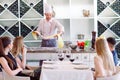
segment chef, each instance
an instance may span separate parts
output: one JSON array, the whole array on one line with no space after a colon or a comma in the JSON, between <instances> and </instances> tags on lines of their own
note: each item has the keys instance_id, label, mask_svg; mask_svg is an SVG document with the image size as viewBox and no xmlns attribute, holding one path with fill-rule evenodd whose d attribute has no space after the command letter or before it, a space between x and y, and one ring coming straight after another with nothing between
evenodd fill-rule
<instances>
[{"instance_id":1,"label":"chef","mask_svg":"<svg viewBox=\"0 0 120 80\"><path fill-rule=\"evenodd\" d=\"M41 47L55 47L57 46L56 42L57 44L56 40L58 36L58 35L62 35L64 32L64 28L62 24L58 21L56 19L52 18L52 15L53 11L51 6L47 4L45 4L45 10L44 8L45 13L44 11L45 17L45 18L41 20L40 20L37 30L35 31L42 39Z\"/></svg>"}]
</instances>

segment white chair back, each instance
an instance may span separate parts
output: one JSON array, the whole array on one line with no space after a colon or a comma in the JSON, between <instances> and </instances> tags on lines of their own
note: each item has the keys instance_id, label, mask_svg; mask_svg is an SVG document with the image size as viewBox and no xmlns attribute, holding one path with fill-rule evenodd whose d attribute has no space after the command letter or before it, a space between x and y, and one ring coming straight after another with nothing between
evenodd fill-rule
<instances>
[{"instance_id":1,"label":"white chair back","mask_svg":"<svg viewBox=\"0 0 120 80\"><path fill-rule=\"evenodd\" d=\"M4 72L0 72L0 80L4 80L3 73Z\"/></svg>"},{"instance_id":2,"label":"white chair back","mask_svg":"<svg viewBox=\"0 0 120 80\"><path fill-rule=\"evenodd\" d=\"M112 76L106 77L97 78L96 80L120 80L120 72Z\"/></svg>"},{"instance_id":3,"label":"white chair back","mask_svg":"<svg viewBox=\"0 0 120 80\"><path fill-rule=\"evenodd\" d=\"M3 75L3 79L1 80L30 80L30 77L26 77L16 76L9 75L3 70L5 69L2 69Z\"/></svg>"}]
</instances>

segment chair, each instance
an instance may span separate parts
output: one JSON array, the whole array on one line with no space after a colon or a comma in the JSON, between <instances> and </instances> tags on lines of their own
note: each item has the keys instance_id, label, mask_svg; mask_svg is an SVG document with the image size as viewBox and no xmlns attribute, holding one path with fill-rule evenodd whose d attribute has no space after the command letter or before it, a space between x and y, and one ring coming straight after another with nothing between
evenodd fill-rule
<instances>
[{"instance_id":1,"label":"chair","mask_svg":"<svg viewBox=\"0 0 120 80\"><path fill-rule=\"evenodd\" d=\"M120 80L120 72L118 73L115 74L115 75L107 77L96 78L96 80Z\"/></svg>"},{"instance_id":2,"label":"chair","mask_svg":"<svg viewBox=\"0 0 120 80\"><path fill-rule=\"evenodd\" d=\"M4 73L0 72L0 80L3 80L3 74Z\"/></svg>"},{"instance_id":3,"label":"chair","mask_svg":"<svg viewBox=\"0 0 120 80\"><path fill-rule=\"evenodd\" d=\"M1 73L0 71L0 80L30 80L30 77L26 77L14 76L8 75L4 70L3 68Z\"/></svg>"}]
</instances>

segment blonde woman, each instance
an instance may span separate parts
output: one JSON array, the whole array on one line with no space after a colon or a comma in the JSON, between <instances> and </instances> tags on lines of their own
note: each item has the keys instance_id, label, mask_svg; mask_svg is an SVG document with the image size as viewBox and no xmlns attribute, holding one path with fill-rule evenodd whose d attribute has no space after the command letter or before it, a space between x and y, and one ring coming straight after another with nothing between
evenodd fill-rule
<instances>
[{"instance_id":1,"label":"blonde woman","mask_svg":"<svg viewBox=\"0 0 120 80\"><path fill-rule=\"evenodd\" d=\"M13 47L11 51L11 52L20 66L21 66L22 69L26 69L26 68L30 70L30 69L33 70L34 70L34 76L33 80L39 80L40 75L41 71L41 68L39 67L35 69L32 69L31 66L26 65L26 57L27 49L24 44L23 39L23 37L22 36L18 36L14 39L13 43Z\"/></svg>"},{"instance_id":2,"label":"blonde woman","mask_svg":"<svg viewBox=\"0 0 120 80\"><path fill-rule=\"evenodd\" d=\"M11 52L13 55L14 57L15 55L15 58L18 63L21 67L21 68L25 69L26 67L30 69L32 69L28 66L26 66L26 57L27 49L24 45L23 38L22 36L18 36L14 39L13 43L13 47Z\"/></svg>"},{"instance_id":3,"label":"blonde woman","mask_svg":"<svg viewBox=\"0 0 120 80\"><path fill-rule=\"evenodd\" d=\"M97 54L94 58L95 72L95 78L98 77L102 77L109 76L113 75L116 71L114 63L112 54L110 50L106 39L102 37L98 37L96 40L95 47Z\"/></svg>"}]
</instances>

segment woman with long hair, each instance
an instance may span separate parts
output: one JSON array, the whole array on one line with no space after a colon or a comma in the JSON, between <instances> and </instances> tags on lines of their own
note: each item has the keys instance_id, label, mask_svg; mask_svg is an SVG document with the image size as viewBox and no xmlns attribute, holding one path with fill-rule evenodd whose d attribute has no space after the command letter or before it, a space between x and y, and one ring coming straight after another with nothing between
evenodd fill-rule
<instances>
[{"instance_id":1,"label":"woman with long hair","mask_svg":"<svg viewBox=\"0 0 120 80\"><path fill-rule=\"evenodd\" d=\"M114 63L112 54L110 50L106 39L102 37L98 37L96 40L95 45L95 47L97 54L94 58L95 72L95 77L101 77L110 76L114 74L116 72L115 65Z\"/></svg>"},{"instance_id":2,"label":"woman with long hair","mask_svg":"<svg viewBox=\"0 0 120 80\"><path fill-rule=\"evenodd\" d=\"M21 66L21 68L25 69L25 67L28 69L32 69L28 66L26 66L26 57L27 49L24 44L23 37L22 36L19 36L15 37L15 38L13 42L13 47L11 51L11 52L20 66Z\"/></svg>"},{"instance_id":3,"label":"woman with long hair","mask_svg":"<svg viewBox=\"0 0 120 80\"><path fill-rule=\"evenodd\" d=\"M5 71L7 73L10 75L18 75L22 70L22 68L15 62L10 58L7 56L12 48L13 47L12 40L8 37L0 37L0 64L1 66Z\"/></svg>"},{"instance_id":4,"label":"woman with long hair","mask_svg":"<svg viewBox=\"0 0 120 80\"><path fill-rule=\"evenodd\" d=\"M32 69L34 71L33 73L36 80L39 80L40 75L41 71L41 68L39 67L35 69L30 68L32 67L27 65L26 64L26 57L27 49L24 44L23 37L22 36L19 36L15 37L15 38L13 42L13 47L11 51L11 52L20 66L22 69Z\"/></svg>"}]
</instances>

